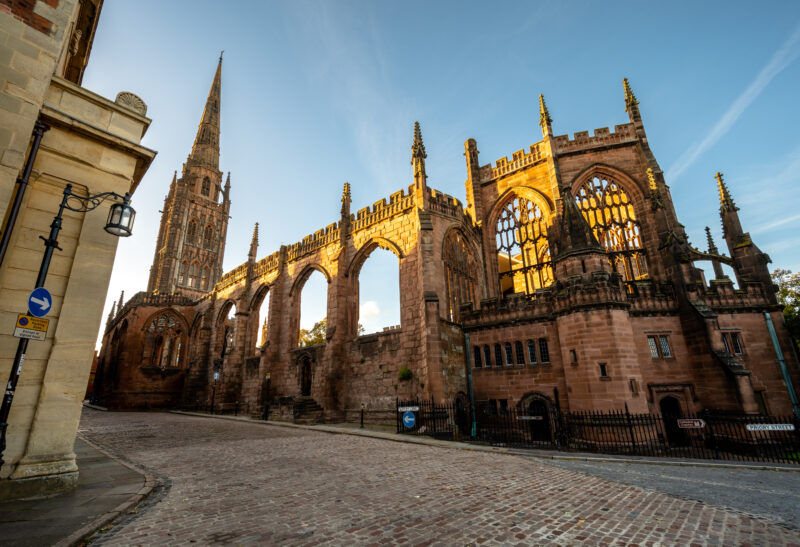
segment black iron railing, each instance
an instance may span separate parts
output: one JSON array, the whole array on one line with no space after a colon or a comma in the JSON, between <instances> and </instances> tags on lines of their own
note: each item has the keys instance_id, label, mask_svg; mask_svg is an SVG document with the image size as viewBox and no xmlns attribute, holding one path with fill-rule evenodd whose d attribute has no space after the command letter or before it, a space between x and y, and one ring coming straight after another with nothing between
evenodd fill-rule
<instances>
[{"instance_id":1,"label":"black iron railing","mask_svg":"<svg viewBox=\"0 0 800 547\"><path fill-rule=\"evenodd\" d=\"M528 410L478 407L475 417L475 434L472 436L472 418L468 405L460 401L436 403L432 400L401 401L397 400L397 433L432 436L441 439L468 441L502 446L625 455L769 462L800 464L800 421L792 416L768 416L705 412L688 416L676 416L629 413L627 409L615 411L577 411L564 413L543 404Z\"/></svg>"}]
</instances>

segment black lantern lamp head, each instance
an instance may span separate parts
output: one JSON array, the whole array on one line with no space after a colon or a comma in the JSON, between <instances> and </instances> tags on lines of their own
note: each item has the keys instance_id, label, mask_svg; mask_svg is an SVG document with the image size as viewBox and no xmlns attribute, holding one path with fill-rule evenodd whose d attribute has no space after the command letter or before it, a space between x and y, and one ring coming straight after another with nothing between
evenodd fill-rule
<instances>
[{"instance_id":1,"label":"black lantern lamp head","mask_svg":"<svg viewBox=\"0 0 800 547\"><path fill-rule=\"evenodd\" d=\"M126 193L122 203L114 203L110 208L107 224L104 229L110 234L121 237L127 237L131 235L136 212L130 205L130 194Z\"/></svg>"}]
</instances>

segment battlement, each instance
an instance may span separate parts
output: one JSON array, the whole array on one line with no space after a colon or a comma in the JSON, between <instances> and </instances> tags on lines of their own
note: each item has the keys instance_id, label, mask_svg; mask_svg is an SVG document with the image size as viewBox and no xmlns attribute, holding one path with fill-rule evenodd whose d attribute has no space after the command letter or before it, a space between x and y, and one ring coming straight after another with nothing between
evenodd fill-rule
<instances>
[{"instance_id":1,"label":"battlement","mask_svg":"<svg viewBox=\"0 0 800 547\"><path fill-rule=\"evenodd\" d=\"M408 191L400 190L389 195L388 202L385 198L376 202L370 207L366 207L358 210L354 217L351 214L352 228L353 232L366 228L376 223L401 213L409 209L414 206L413 186L409 186Z\"/></svg>"},{"instance_id":2,"label":"battlement","mask_svg":"<svg viewBox=\"0 0 800 547\"><path fill-rule=\"evenodd\" d=\"M304 237L300 242L287 246L287 261L294 261L323 247L331 243L338 241L340 236L340 229L338 223L333 223L324 228Z\"/></svg>"},{"instance_id":3,"label":"battlement","mask_svg":"<svg viewBox=\"0 0 800 547\"><path fill-rule=\"evenodd\" d=\"M766 308L772 308L773 305L763 285L757 282L746 282L742 288L737 290L730 279L710 280L709 287L704 287L699 283L697 289L704 302L716 312L723 312L735 310L740 311L762 311Z\"/></svg>"},{"instance_id":4,"label":"battlement","mask_svg":"<svg viewBox=\"0 0 800 547\"><path fill-rule=\"evenodd\" d=\"M219 281L215 285L214 290L219 291L233 285L247 277L247 263L243 263L232 270L222 275Z\"/></svg>"},{"instance_id":5,"label":"battlement","mask_svg":"<svg viewBox=\"0 0 800 547\"><path fill-rule=\"evenodd\" d=\"M553 143L554 153L561 154L620 144L636 142L638 139L634 123L615 125L614 132L611 132L608 127L599 128L594 130L594 135L590 136L588 131L576 132L571 141L568 135L561 135L553 138Z\"/></svg>"},{"instance_id":6,"label":"battlement","mask_svg":"<svg viewBox=\"0 0 800 547\"><path fill-rule=\"evenodd\" d=\"M280 252L276 251L256 263L254 273L257 278L265 275L272 271L276 270L279 266Z\"/></svg>"},{"instance_id":7,"label":"battlement","mask_svg":"<svg viewBox=\"0 0 800 547\"><path fill-rule=\"evenodd\" d=\"M510 162L507 157L500 158L495 162L494 167L490 164L481 167L481 180L492 180L506 175L534 164L545 159L546 156L543 143L539 142L534 144L529 147L529 153L522 149L513 153Z\"/></svg>"},{"instance_id":8,"label":"battlement","mask_svg":"<svg viewBox=\"0 0 800 547\"><path fill-rule=\"evenodd\" d=\"M456 218L461 218L468 215L462 204L458 199L434 189L428 189L429 202L430 210L438 213Z\"/></svg>"}]
</instances>

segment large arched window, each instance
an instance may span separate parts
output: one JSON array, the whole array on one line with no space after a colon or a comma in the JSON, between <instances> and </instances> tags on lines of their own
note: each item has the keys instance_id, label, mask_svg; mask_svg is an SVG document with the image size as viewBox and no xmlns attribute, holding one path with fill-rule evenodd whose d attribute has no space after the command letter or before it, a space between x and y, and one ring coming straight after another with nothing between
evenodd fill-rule
<instances>
[{"instance_id":1,"label":"large arched window","mask_svg":"<svg viewBox=\"0 0 800 547\"><path fill-rule=\"evenodd\" d=\"M503 205L496 224L496 236L500 287L503 294L521 293L532 295L536 290L549 285L554 281L549 248L546 236L548 220L543 212L536 203L518 195L511 195Z\"/></svg>"},{"instance_id":2,"label":"large arched window","mask_svg":"<svg viewBox=\"0 0 800 547\"><path fill-rule=\"evenodd\" d=\"M170 312L163 312L156 316L145 328L145 338L142 362L143 366L152 366L162 368L172 368L181 366L182 347L184 343L182 330L180 321Z\"/></svg>"},{"instance_id":3,"label":"large arched window","mask_svg":"<svg viewBox=\"0 0 800 547\"><path fill-rule=\"evenodd\" d=\"M204 177L202 184L201 192L203 196L208 196L210 195L211 183L209 178L208 177Z\"/></svg>"},{"instance_id":4,"label":"large arched window","mask_svg":"<svg viewBox=\"0 0 800 547\"><path fill-rule=\"evenodd\" d=\"M199 281L200 269L199 264L196 262L190 266L188 276L188 280L187 285L191 288L199 288Z\"/></svg>"},{"instance_id":5,"label":"large arched window","mask_svg":"<svg viewBox=\"0 0 800 547\"><path fill-rule=\"evenodd\" d=\"M188 265L186 262L182 262L179 266L178 275L178 280L177 284L180 286L184 285L186 280L186 276Z\"/></svg>"},{"instance_id":6,"label":"large arched window","mask_svg":"<svg viewBox=\"0 0 800 547\"><path fill-rule=\"evenodd\" d=\"M208 290L209 272L208 268L203 268L202 271L200 285L201 290Z\"/></svg>"},{"instance_id":7,"label":"large arched window","mask_svg":"<svg viewBox=\"0 0 800 547\"><path fill-rule=\"evenodd\" d=\"M476 301L476 283L475 268L470 259L471 255L463 234L457 230L451 230L446 236L443 246L443 258L445 269L445 279L447 295L447 318L453 321L457 321L459 317L459 309L462 304Z\"/></svg>"},{"instance_id":8,"label":"large arched window","mask_svg":"<svg viewBox=\"0 0 800 547\"><path fill-rule=\"evenodd\" d=\"M575 199L594 234L607 251L613 268L627 281L648 278L648 272L645 254L643 252L641 228L637 221L633 205L625 190L610 177L602 174L597 174L586 180L578 190Z\"/></svg>"},{"instance_id":9,"label":"large arched window","mask_svg":"<svg viewBox=\"0 0 800 547\"><path fill-rule=\"evenodd\" d=\"M212 225L207 225L204 231L203 240L203 247L209 249L212 247L214 229Z\"/></svg>"},{"instance_id":10,"label":"large arched window","mask_svg":"<svg viewBox=\"0 0 800 547\"><path fill-rule=\"evenodd\" d=\"M196 219L191 219L187 227L186 235L185 239L187 243L194 245L197 237L198 223Z\"/></svg>"}]
</instances>

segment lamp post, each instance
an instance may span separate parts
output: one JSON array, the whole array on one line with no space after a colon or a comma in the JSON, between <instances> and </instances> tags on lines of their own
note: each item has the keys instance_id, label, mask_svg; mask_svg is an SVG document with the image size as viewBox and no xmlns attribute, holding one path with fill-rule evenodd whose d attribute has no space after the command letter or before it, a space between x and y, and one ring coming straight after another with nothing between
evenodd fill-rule
<instances>
[{"instance_id":1,"label":"lamp post","mask_svg":"<svg viewBox=\"0 0 800 547\"><path fill-rule=\"evenodd\" d=\"M72 194L72 184L67 184L64 190L62 199L58 212L50 226L50 232L48 238L40 237L44 242L45 249L37 279L35 284L35 288L43 287L47 276L54 249L62 250L58 245L57 238L62 226L62 215L65 209L76 212L87 212L96 208L108 198L122 201L111 206L105 230L112 235L124 237L130 236L135 216L135 211L130 205L130 194L120 195L113 192L105 192L92 196L84 197ZM4 463L3 456L6 446L6 434L8 418L16 387L18 382L28 345L28 338L20 338L9 376L7 385L0 409L0 468Z\"/></svg>"}]
</instances>

